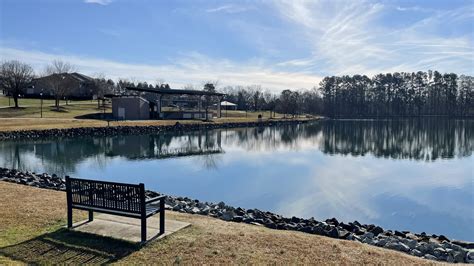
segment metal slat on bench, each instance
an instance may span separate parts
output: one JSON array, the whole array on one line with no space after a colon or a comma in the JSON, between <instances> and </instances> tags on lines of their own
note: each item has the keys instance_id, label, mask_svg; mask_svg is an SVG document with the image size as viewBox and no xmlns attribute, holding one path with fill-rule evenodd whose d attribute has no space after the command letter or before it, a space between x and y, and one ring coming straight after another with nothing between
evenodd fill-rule
<instances>
[{"instance_id":1,"label":"metal slat on bench","mask_svg":"<svg viewBox=\"0 0 474 266\"><path fill-rule=\"evenodd\" d=\"M140 188L138 185L90 180L83 180L70 178L71 186L72 204L78 204L86 206L111 209L117 211L137 213L141 213L140 196Z\"/></svg>"}]
</instances>

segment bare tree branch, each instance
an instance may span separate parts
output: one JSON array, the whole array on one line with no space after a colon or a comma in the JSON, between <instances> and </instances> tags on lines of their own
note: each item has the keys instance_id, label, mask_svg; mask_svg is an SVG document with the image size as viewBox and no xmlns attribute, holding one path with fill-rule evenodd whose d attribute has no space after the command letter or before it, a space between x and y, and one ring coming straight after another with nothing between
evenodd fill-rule
<instances>
[{"instance_id":1,"label":"bare tree branch","mask_svg":"<svg viewBox=\"0 0 474 266\"><path fill-rule=\"evenodd\" d=\"M21 93L26 86L31 82L34 77L34 73L33 69L30 65L14 60L8 61L2 63L0 67L0 86L10 95L14 98L15 108L18 108L18 98Z\"/></svg>"}]
</instances>

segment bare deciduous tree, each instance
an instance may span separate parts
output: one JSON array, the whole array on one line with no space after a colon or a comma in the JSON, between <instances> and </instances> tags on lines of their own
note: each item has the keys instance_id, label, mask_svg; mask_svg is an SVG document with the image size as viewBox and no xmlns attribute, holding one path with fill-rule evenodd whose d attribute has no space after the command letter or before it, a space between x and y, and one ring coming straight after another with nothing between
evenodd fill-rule
<instances>
[{"instance_id":1,"label":"bare deciduous tree","mask_svg":"<svg viewBox=\"0 0 474 266\"><path fill-rule=\"evenodd\" d=\"M0 85L8 94L12 96L14 100L15 108L19 107L18 103L18 99L19 95L26 86L30 83L34 76L33 68L30 65L14 60L8 61L2 63L0 67Z\"/></svg>"},{"instance_id":2,"label":"bare deciduous tree","mask_svg":"<svg viewBox=\"0 0 474 266\"><path fill-rule=\"evenodd\" d=\"M104 100L104 95L108 93L112 93L114 88L114 82L110 79L107 80L104 74L102 73L98 73L93 76L95 76L94 81L94 86L93 91L96 96L98 104L98 108L100 108L100 99Z\"/></svg>"},{"instance_id":3,"label":"bare deciduous tree","mask_svg":"<svg viewBox=\"0 0 474 266\"><path fill-rule=\"evenodd\" d=\"M57 110L59 110L59 103L60 99L66 96L70 88L71 81L67 74L76 71L76 67L66 62L59 60L54 60L51 64L46 67L45 71L44 76L50 76L46 80L52 91L55 97L55 105Z\"/></svg>"}]
</instances>

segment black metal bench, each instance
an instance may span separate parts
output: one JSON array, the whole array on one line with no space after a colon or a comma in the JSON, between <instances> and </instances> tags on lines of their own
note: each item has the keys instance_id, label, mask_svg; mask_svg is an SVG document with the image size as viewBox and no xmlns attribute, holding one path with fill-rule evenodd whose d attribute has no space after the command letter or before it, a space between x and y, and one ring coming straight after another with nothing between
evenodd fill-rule
<instances>
[{"instance_id":1,"label":"black metal bench","mask_svg":"<svg viewBox=\"0 0 474 266\"><path fill-rule=\"evenodd\" d=\"M141 219L141 237L142 243L146 242L147 235L146 228L146 219L155 214L160 213L160 235L165 233L165 196L161 196L149 199L145 198L145 189L144 184L130 184L111 182L71 178L66 176L67 205L68 223L68 228L72 228L72 208L89 211L89 221L93 221L93 212L97 212L128 217ZM159 206L150 204L159 200Z\"/></svg>"}]
</instances>

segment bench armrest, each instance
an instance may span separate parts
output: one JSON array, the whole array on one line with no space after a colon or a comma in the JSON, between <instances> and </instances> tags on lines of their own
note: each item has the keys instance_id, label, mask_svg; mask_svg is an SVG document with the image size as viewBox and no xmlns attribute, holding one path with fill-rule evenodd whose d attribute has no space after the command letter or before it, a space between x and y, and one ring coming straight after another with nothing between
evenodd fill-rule
<instances>
[{"instance_id":1,"label":"bench armrest","mask_svg":"<svg viewBox=\"0 0 474 266\"><path fill-rule=\"evenodd\" d=\"M145 202L145 204L148 204L159 200L163 200L167 197L164 195L156 197L149 199L148 198Z\"/></svg>"}]
</instances>

